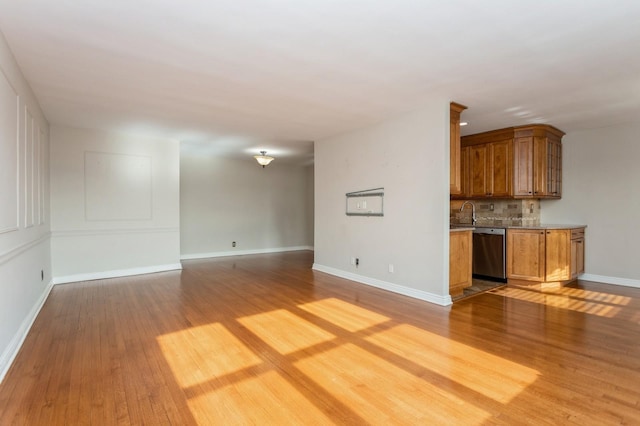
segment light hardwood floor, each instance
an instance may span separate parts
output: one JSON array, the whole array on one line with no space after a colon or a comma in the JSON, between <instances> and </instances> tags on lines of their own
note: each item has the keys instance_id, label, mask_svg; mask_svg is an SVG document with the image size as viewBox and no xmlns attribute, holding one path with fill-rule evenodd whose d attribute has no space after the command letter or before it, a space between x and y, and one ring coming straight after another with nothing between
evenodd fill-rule
<instances>
[{"instance_id":1,"label":"light hardwood floor","mask_svg":"<svg viewBox=\"0 0 640 426\"><path fill-rule=\"evenodd\" d=\"M451 424L472 425L499 424L640 424L640 290L584 282L553 292L542 293L506 287L463 300L450 307L441 307L312 271L311 251L184 262L184 271L55 286L0 389L0 424L58 425L163 424L183 425L252 424Z\"/></svg>"}]
</instances>

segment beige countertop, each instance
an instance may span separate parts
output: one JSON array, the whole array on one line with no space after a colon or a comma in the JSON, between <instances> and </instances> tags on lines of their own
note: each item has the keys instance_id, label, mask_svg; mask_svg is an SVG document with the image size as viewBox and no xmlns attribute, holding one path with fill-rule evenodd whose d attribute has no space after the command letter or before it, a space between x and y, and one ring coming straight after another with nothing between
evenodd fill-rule
<instances>
[{"instance_id":1,"label":"beige countertop","mask_svg":"<svg viewBox=\"0 0 640 426\"><path fill-rule=\"evenodd\" d=\"M464 225L455 225L454 227L450 226L450 232L473 231L475 228L470 226Z\"/></svg>"},{"instance_id":2,"label":"beige countertop","mask_svg":"<svg viewBox=\"0 0 640 426\"><path fill-rule=\"evenodd\" d=\"M476 228L489 228L512 229L575 229L586 228L588 225L566 224L550 224L528 225L500 225L478 224L474 225L468 224L450 224L450 231L463 230L472 230Z\"/></svg>"},{"instance_id":3,"label":"beige countertop","mask_svg":"<svg viewBox=\"0 0 640 426\"><path fill-rule=\"evenodd\" d=\"M564 229L578 229L587 227L587 225L563 224L542 224L538 225L533 225L511 226L505 226L506 229Z\"/></svg>"}]
</instances>

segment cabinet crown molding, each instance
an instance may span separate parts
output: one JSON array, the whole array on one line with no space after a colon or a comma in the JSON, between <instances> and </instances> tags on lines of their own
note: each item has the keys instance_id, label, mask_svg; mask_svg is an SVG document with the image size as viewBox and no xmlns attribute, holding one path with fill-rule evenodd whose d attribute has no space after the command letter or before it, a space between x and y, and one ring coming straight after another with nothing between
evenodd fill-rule
<instances>
[{"instance_id":1,"label":"cabinet crown molding","mask_svg":"<svg viewBox=\"0 0 640 426\"><path fill-rule=\"evenodd\" d=\"M561 139L565 134L564 132L551 125L543 124L530 124L499 129L463 136L461 138L461 143L463 147L497 141L498 140L511 140L517 137L521 137L534 136L543 137L551 135Z\"/></svg>"}]
</instances>

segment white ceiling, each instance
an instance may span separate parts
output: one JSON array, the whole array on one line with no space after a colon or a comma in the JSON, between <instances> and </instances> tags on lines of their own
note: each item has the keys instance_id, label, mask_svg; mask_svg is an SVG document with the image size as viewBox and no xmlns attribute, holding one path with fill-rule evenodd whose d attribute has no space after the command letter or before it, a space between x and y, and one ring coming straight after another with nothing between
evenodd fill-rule
<instances>
[{"instance_id":1,"label":"white ceiling","mask_svg":"<svg viewBox=\"0 0 640 426\"><path fill-rule=\"evenodd\" d=\"M180 139L190 146L225 154L248 155L261 148L285 157L309 159L313 141L359 127L417 108L437 94L469 106L462 117L471 123L462 131L466 134L507 126L537 122L549 123L567 132L637 120L640 113L640 0L518 0L203 0L0 0L0 28L51 124L135 132Z\"/></svg>"}]
</instances>

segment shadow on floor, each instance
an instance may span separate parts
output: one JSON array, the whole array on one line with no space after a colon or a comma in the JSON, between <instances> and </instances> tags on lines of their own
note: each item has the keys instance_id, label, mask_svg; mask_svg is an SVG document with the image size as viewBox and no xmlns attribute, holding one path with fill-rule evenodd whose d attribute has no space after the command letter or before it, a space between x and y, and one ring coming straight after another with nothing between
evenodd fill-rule
<instances>
[{"instance_id":1,"label":"shadow on floor","mask_svg":"<svg viewBox=\"0 0 640 426\"><path fill-rule=\"evenodd\" d=\"M452 301L455 302L480 294L499 287L506 286L506 283L501 282L497 282L479 279L474 278L472 281L472 286L465 288L462 295L454 297L452 297Z\"/></svg>"}]
</instances>

